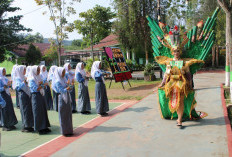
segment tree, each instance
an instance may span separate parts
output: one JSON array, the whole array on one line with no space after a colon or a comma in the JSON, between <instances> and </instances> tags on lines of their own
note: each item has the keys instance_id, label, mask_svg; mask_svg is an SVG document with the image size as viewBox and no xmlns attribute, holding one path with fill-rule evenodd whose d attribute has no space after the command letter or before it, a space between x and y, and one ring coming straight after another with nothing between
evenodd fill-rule
<instances>
[{"instance_id":1,"label":"tree","mask_svg":"<svg viewBox=\"0 0 232 157\"><path fill-rule=\"evenodd\" d=\"M81 47L83 41L80 39L76 39L78 40L73 40L71 45L73 45L71 46Z\"/></svg>"},{"instance_id":2,"label":"tree","mask_svg":"<svg viewBox=\"0 0 232 157\"><path fill-rule=\"evenodd\" d=\"M27 34L25 38L26 40L31 42L32 43L43 43L44 39L43 35L37 32L35 35L29 34Z\"/></svg>"},{"instance_id":3,"label":"tree","mask_svg":"<svg viewBox=\"0 0 232 157\"><path fill-rule=\"evenodd\" d=\"M231 29L232 25L232 0L217 0L218 3L226 14L226 75L225 86L229 87L229 82L232 82L232 78L230 78L230 74L232 71L229 69L232 68L230 65L229 66L231 51L230 53L232 46L231 48L232 40L231 42L232 38L232 27Z\"/></svg>"},{"instance_id":4,"label":"tree","mask_svg":"<svg viewBox=\"0 0 232 157\"><path fill-rule=\"evenodd\" d=\"M51 39L48 41L50 41L50 45L49 49L46 49L44 53L44 56L42 58L45 60L46 64L46 65L50 65L55 61L57 61L58 55L57 56L58 52L58 46L57 46L55 41Z\"/></svg>"},{"instance_id":5,"label":"tree","mask_svg":"<svg viewBox=\"0 0 232 157\"><path fill-rule=\"evenodd\" d=\"M27 43L23 36L18 34L20 31L27 31L27 32L31 31L31 29L25 28L22 24L21 26L20 21L23 16L16 16L10 17L6 16L7 13L14 12L18 10L20 10L20 8L16 7L10 7L13 1L14 0L8 1L10 0L1 0L0 3L0 62L3 62L5 59L6 50L11 51L16 48L19 44L22 44Z\"/></svg>"},{"instance_id":6,"label":"tree","mask_svg":"<svg viewBox=\"0 0 232 157\"><path fill-rule=\"evenodd\" d=\"M81 14L78 15L85 20L81 21L82 20L77 20L73 23L75 23L75 29L77 29L79 33L83 35L83 40L87 45L91 45L93 51L93 44L100 41L102 39L109 35L111 33L112 23L110 20L114 18L116 16L115 13L111 12L111 11L110 7L107 8L97 5L92 9L87 10L89 11L79 13Z\"/></svg>"},{"instance_id":7,"label":"tree","mask_svg":"<svg viewBox=\"0 0 232 157\"><path fill-rule=\"evenodd\" d=\"M58 62L60 67L61 62L60 58L62 45L63 40L68 38L67 33L73 31L73 25L72 23L68 23L67 18L68 17L72 14L76 14L76 12L72 6L74 5L74 2L80 2L80 0L71 0L68 2L64 0L35 0L35 2L39 5L45 5L48 7L50 14L50 19L53 23L55 28L55 32L58 48ZM43 13L46 14L46 13L47 12Z\"/></svg>"},{"instance_id":8,"label":"tree","mask_svg":"<svg viewBox=\"0 0 232 157\"><path fill-rule=\"evenodd\" d=\"M156 2L153 0L114 0L114 5L117 11L117 20L115 23L115 27L116 31L119 35L119 39L122 44L124 49L128 52L140 52L138 53L144 52L146 60L146 63L148 63L149 54L152 54L148 52L152 52L150 36L150 29L148 25L148 21L146 20L146 16L150 16L157 19L157 14L156 10L157 6Z\"/></svg>"},{"instance_id":9,"label":"tree","mask_svg":"<svg viewBox=\"0 0 232 157\"><path fill-rule=\"evenodd\" d=\"M37 48L32 44L30 44L25 56L25 58L27 62L29 65L33 65L37 64L41 61L42 55L39 49Z\"/></svg>"}]
</instances>

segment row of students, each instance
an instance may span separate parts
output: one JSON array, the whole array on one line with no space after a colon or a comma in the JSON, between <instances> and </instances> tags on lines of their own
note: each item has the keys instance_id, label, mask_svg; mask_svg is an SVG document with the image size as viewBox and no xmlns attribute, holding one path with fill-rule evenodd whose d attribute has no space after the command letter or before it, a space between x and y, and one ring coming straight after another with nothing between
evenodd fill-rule
<instances>
[{"instance_id":1,"label":"row of students","mask_svg":"<svg viewBox=\"0 0 232 157\"><path fill-rule=\"evenodd\" d=\"M28 67L21 65L15 67L13 77L14 87L18 94L18 103L22 118L23 132L28 132L37 131L41 134L45 134L51 131L49 128L50 124L47 113L47 109L53 109L50 87L49 88L48 81L52 81L53 99L55 106L55 110L59 111L59 118L61 129L61 134L68 136L72 135L73 131L72 120L72 112L75 108L75 94L74 79L78 80L78 111L84 114L90 114L91 108L88 87L88 78L84 69L84 63L78 63L76 68L75 73L71 72L71 67L67 64L63 67L52 66L47 74L45 66L32 66ZM93 62L91 73L92 78L96 81L95 92L96 107L97 113L103 116L108 116L109 107L104 80L105 72L102 71L100 61ZM3 124L4 128L15 129L14 125L17 124L17 119L14 112L12 100L10 95L6 96L7 88L11 85L5 75L5 70L3 67L0 71L0 87L1 95L6 103L7 114L9 118L6 123L2 117L0 123L4 122ZM1 109L1 118L4 114L4 109ZM5 89L3 92L2 87Z\"/></svg>"}]
</instances>

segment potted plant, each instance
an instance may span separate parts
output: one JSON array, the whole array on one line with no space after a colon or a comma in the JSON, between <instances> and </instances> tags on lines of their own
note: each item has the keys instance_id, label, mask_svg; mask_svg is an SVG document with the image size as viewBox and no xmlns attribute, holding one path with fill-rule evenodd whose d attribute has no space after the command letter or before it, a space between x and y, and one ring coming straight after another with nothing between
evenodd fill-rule
<instances>
[{"instance_id":1,"label":"potted plant","mask_svg":"<svg viewBox=\"0 0 232 157\"><path fill-rule=\"evenodd\" d=\"M144 80L147 81L154 81L156 77L155 78L154 71L154 65L149 63L145 66L144 71Z\"/></svg>"}]
</instances>

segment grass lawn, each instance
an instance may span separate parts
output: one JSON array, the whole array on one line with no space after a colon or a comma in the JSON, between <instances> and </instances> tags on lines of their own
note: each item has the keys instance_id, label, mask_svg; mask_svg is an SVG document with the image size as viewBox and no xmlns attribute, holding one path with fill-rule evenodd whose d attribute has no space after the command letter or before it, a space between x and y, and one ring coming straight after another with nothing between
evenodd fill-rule
<instances>
[{"instance_id":1,"label":"grass lawn","mask_svg":"<svg viewBox=\"0 0 232 157\"><path fill-rule=\"evenodd\" d=\"M115 83L113 80L112 82L110 90L109 88L110 81L106 79L105 83L107 91L107 95L109 100L116 100L114 99L123 100L140 100L146 96L152 93L155 88L161 81L162 80L153 81L135 80L130 80L130 83L132 87L131 88L127 82L127 85L124 85L125 89L124 91L122 85L119 81L119 83ZM95 81L91 80L92 81L89 81L88 89L89 89L90 98L93 99L95 98ZM76 96L78 92L78 83L75 84L76 92ZM13 90L12 92L12 96L15 96L15 92Z\"/></svg>"},{"instance_id":2,"label":"grass lawn","mask_svg":"<svg viewBox=\"0 0 232 157\"><path fill-rule=\"evenodd\" d=\"M48 111L48 114L52 132L50 134L44 135L40 135L37 133L22 133L21 130L21 117L19 109L15 108L15 112L18 120L20 122L16 125L17 129L17 130L7 132L3 131L1 131L1 154L0 156L19 156L19 155L28 151L60 135L60 131L58 113L55 111ZM88 121L98 116L96 113L95 107L95 103L91 102L92 111L92 115L83 115L79 113L77 114L73 114L73 127L76 128L82 124L86 123ZM122 104L120 103L110 103L109 105L111 110L116 107Z\"/></svg>"}]
</instances>

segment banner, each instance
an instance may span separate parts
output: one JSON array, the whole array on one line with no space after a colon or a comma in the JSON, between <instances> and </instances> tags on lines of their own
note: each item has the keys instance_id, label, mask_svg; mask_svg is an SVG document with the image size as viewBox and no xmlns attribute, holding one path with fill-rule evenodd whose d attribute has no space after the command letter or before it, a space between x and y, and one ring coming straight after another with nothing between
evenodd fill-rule
<instances>
[{"instance_id":1,"label":"banner","mask_svg":"<svg viewBox=\"0 0 232 157\"><path fill-rule=\"evenodd\" d=\"M131 79L132 77L131 73L128 66L127 67L126 62L122 52L120 48L116 47L105 47L104 49L106 53L107 58L107 62L108 60L112 72L115 79L115 82L122 82L122 81Z\"/></svg>"}]
</instances>

